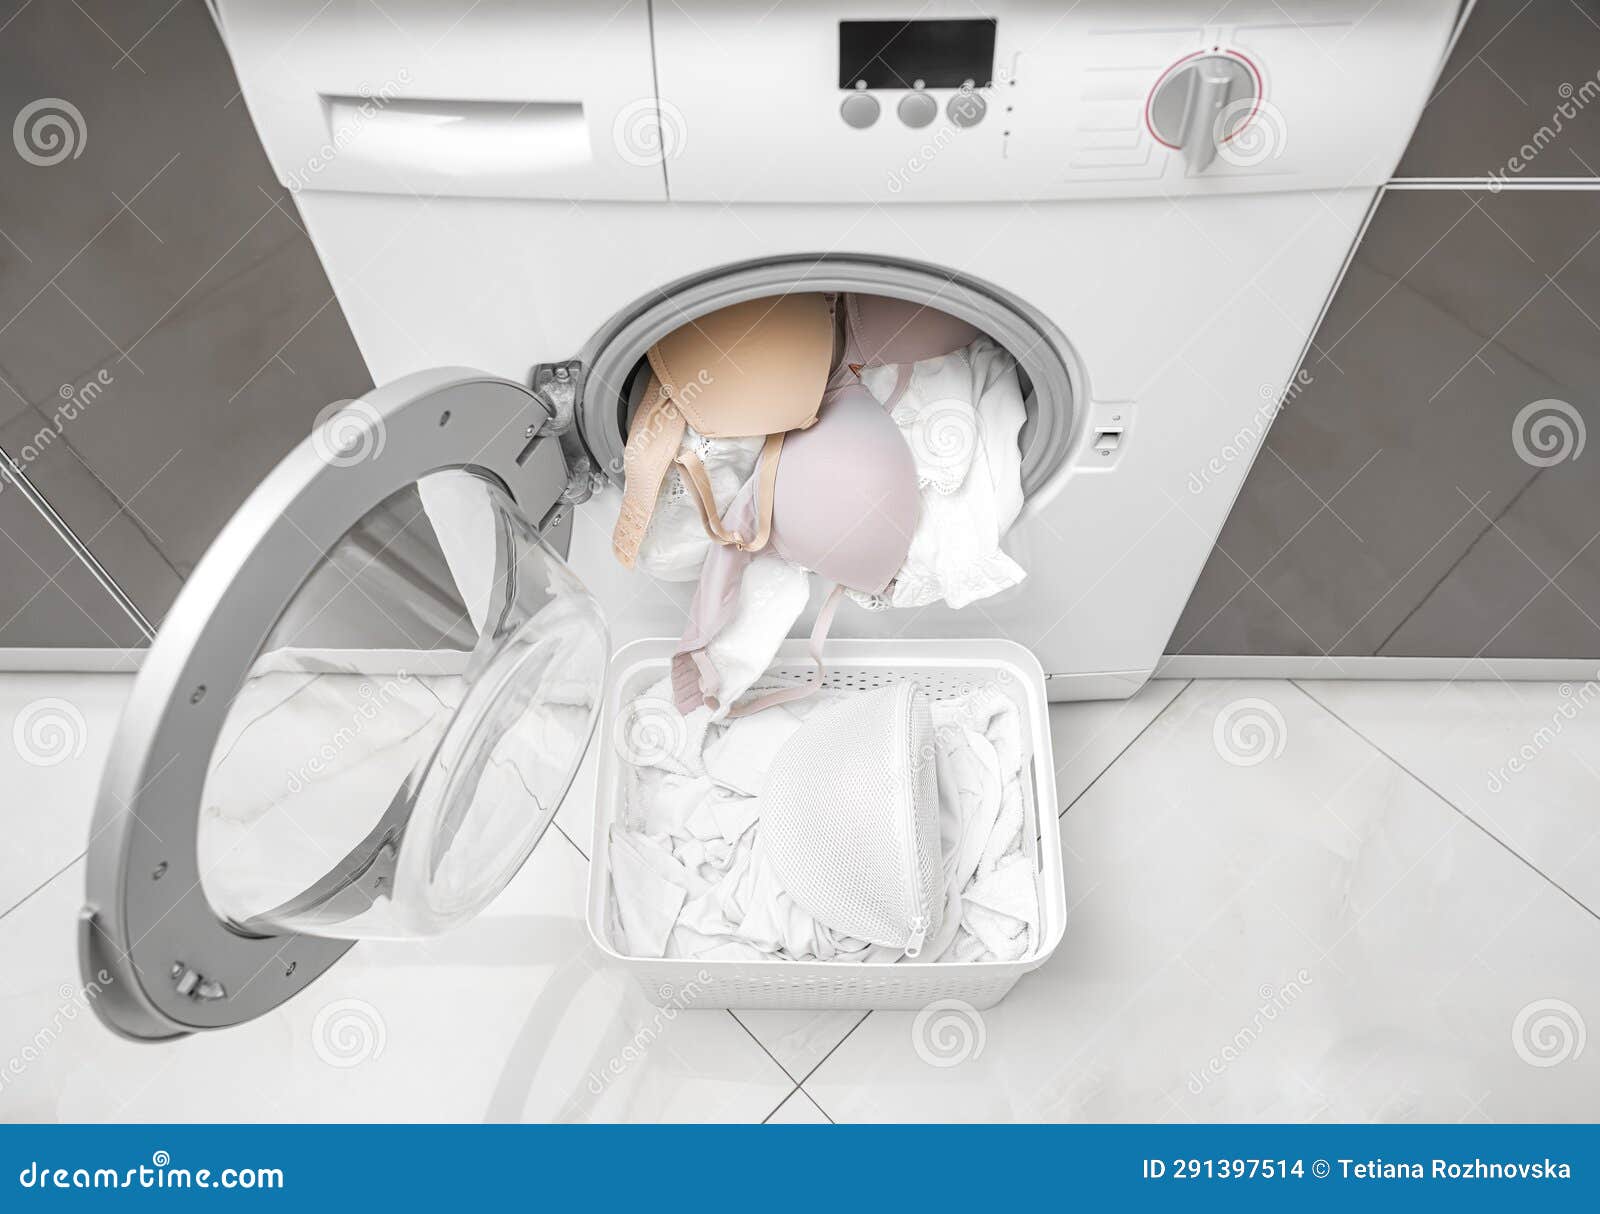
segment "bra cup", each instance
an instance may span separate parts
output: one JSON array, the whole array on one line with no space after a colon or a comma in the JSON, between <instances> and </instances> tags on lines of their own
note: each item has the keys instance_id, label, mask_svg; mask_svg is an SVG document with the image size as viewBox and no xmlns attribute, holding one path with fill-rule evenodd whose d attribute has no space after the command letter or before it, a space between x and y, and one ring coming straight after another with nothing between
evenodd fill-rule
<instances>
[{"instance_id":1,"label":"bra cup","mask_svg":"<svg viewBox=\"0 0 1600 1214\"><path fill-rule=\"evenodd\" d=\"M968 346L982 334L974 325L931 307L906 300L880 296L848 295L846 299L848 361L867 366L897 365L918 362L945 355Z\"/></svg>"},{"instance_id":2,"label":"bra cup","mask_svg":"<svg viewBox=\"0 0 1600 1214\"><path fill-rule=\"evenodd\" d=\"M804 293L752 300L719 309L673 331L650 348L647 358L663 389L698 432L715 437L748 437L786 431L811 424L829 375L834 342L833 319L824 295Z\"/></svg>"},{"instance_id":3,"label":"bra cup","mask_svg":"<svg viewBox=\"0 0 1600 1214\"><path fill-rule=\"evenodd\" d=\"M901 432L884 408L858 383L828 394L814 427L786 435L775 483L771 538L780 555L847 588L873 594L882 593L904 563L921 509L914 458Z\"/></svg>"}]
</instances>

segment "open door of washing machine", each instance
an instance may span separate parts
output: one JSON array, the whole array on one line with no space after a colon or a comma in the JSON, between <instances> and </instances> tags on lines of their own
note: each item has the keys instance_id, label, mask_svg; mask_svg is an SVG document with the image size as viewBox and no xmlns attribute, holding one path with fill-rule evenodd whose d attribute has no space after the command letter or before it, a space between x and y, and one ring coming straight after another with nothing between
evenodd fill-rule
<instances>
[{"instance_id":1,"label":"open door of washing machine","mask_svg":"<svg viewBox=\"0 0 1600 1214\"><path fill-rule=\"evenodd\" d=\"M479 912L518 871L553 818L588 746L600 706L610 645L600 608L562 561L572 521L562 503L568 475L547 407L526 387L462 368L414 374L336 410L259 485L214 542L181 593L145 658L118 729L94 814L79 951L84 978L100 991L93 1005L112 1030L149 1041L245 1022L294 997L362 937L407 938L439 933Z\"/></svg>"}]
</instances>

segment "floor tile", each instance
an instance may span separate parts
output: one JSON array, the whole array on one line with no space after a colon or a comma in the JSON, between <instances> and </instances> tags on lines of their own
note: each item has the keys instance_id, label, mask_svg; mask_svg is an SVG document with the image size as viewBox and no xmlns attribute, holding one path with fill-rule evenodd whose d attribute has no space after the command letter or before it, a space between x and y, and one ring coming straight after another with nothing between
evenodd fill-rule
<instances>
[{"instance_id":1,"label":"floor tile","mask_svg":"<svg viewBox=\"0 0 1600 1214\"><path fill-rule=\"evenodd\" d=\"M0 1118L11 1120L255 1121L262 1120L493 1120L760 1121L785 1099L794 1084L724 1011L688 1011L669 1018L651 1004L634 981L604 966L583 926L584 864L570 845L553 832L504 894L475 922L433 942L361 944L298 1000L246 1026L163 1045L134 1045L112 1036L84 1009L74 953L75 914L82 898L82 868L77 864L0 923L0 949L11 961L0 981L0 1055L19 1057L21 1074L8 1074L0 1091ZM43 1031L46 1043L24 1057L19 1051Z\"/></svg>"},{"instance_id":2,"label":"floor tile","mask_svg":"<svg viewBox=\"0 0 1600 1214\"><path fill-rule=\"evenodd\" d=\"M1303 689L1596 913L1600 913L1600 683L1398 682L1325 682L1306 682Z\"/></svg>"},{"instance_id":3,"label":"floor tile","mask_svg":"<svg viewBox=\"0 0 1600 1214\"><path fill-rule=\"evenodd\" d=\"M6 791L0 815L7 842L0 850L0 916L85 851L100 776L121 709L132 683L131 675L91 674L6 674L0 680L0 784Z\"/></svg>"},{"instance_id":4,"label":"floor tile","mask_svg":"<svg viewBox=\"0 0 1600 1214\"><path fill-rule=\"evenodd\" d=\"M829 1118L807 1095L804 1091L797 1089L767 1120L767 1124L830 1124Z\"/></svg>"},{"instance_id":5,"label":"floor tile","mask_svg":"<svg viewBox=\"0 0 1600 1214\"><path fill-rule=\"evenodd\" d=\"M743 1009L735 1013L739 1020L797 1083L803 1081L863 1019L865 1014L858 1010L823 1010Z\"/></svg>"},{"instance_id":6,"label":"floor tile","mask_svg":"<svg viewBox=\"0 0 1600 1214\"><path fill-rule=\"evenodd\" d=\"M1284 683L1196 682L1064 816L1064 849L1071 909L1065 940L1053 958L990 1011L941 1003L919 1014L874 1012L807 1081L807 1092L836 1120L1571 1120L1600 1117L1600 1053L1581 1050L1587 1023L1600 1023L1600 975L1588 961L1600 947L1600 923L1297 689Z\"/></svg>"},{"instance_id":7,"label":"floor tile","mask_svg":"<svg viewBox=\"0 0 1600 1214\"><path fill-rule=\"evenodd\" d=\"M1167 706L1186 685L1182 680L1151 680L1129 699L1051 704L1050 721L1059 803L1065 810Z\"/></svg>"}]
</instances>

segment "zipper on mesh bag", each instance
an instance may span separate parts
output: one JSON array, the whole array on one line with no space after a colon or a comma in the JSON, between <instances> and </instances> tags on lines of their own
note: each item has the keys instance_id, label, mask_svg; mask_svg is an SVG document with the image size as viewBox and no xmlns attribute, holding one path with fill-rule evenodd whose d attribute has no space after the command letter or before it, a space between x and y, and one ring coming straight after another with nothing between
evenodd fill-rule
<instances>
[{"instance_id":1,"label":"zipper on mesh bag","mask_svg":"<svg viewBox=\"0 0 1600 1214\"><path fill-rule=\"evenodd\" d=\"M904 855L908 878L907 885L911 892L909 924L910 934L904 949L905 956L914 959L919 956L931 926L931 913L922 896L922 883L919 861L913 792L915 783L914 774L909 765L915 761L915 756L908 758L908 748L903 748L900 756L902 795L899 817L904 838ZM910 727L915 697L914 693L904 697L903 737L910 739ZM935 761L930 755L928 761Z\"/></svg>"}]
</instances>

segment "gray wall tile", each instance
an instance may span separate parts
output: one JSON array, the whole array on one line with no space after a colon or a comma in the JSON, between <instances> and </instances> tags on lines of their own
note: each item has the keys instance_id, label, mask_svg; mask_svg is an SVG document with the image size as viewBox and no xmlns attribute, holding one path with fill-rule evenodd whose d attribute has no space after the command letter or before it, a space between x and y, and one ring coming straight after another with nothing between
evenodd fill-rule
<instances>
[{"instance_id":1,"label":"gray wall tile","mask_svg":"<svg viewBox=\"0 0 1600 1214\"><path fill-rule=\"evenodd\" d=\"M0 591L0 647L122 648L143 644L142 634L16 486L0 472Z\"/></svg>"},{"instance_id":2,"label":"gray wall tile","mask_svg":"<svg viewBox=\"0 0 1600 1214\"><path fill-rule=\"evenodd\" d=\"M1600 0L1479 0L1422 118L1396 175L1404 177L1600 177ZM1512 157L1525 159L1525 168L1512 168Z\"/></svg>"},{"instance_id":3,"label":"gray wall tile","mask_svg":"<svg viewBox=\"0 0 1600 1214\"><path fill-rule=\"evenodd\" d=\"M67 436L84 417L83 412L104 404L117 386L113 383L86 405L81 394L70 411L65 408L48 417L32 409L0 428L0 449L19 467L147 620L157 622L166 614L182 582L162 557L134 508L124 508L105 485L95 478L70 449Z\"/></svg>"},{"instance_id":4,"label":"gray wall tile","mask_svg":"<svg viewBox=\"0 0 1600 1214\"><path fill-rule=\"evenodd\" d=\"M1471 656L1493 637L1501 654L1558 657L1600 652L1584 610L1600 619L1600 547L1588 544L1600 520L1600 479L1582 459L1544 470L1520 455L1513 428L1534 402L1555 398L1585 432L1600 424L1600 328L1600 244L1593 193L1393 191L1386 195L1323 324L1305 368L1313 380L1277 417L1169 646L1170 652L1367 655L1396 652L1434 656ZM1545 580L1531 564L1493 561L1502 540L1486 538L1503 514L1507 529L1527 533L1550 572L1570 563L1562 579L1582 611L1555 604L1513 628L1511 618L1541 591ZM1285 464L1315 493L1316 518L1305 524L1307 504L1285 478ZM1254 577L1259 594L1237 593L1244 580L1235 563ZM1537 477L1557 483L1562 491L1529 488Z\"/></svg>"}]
</instances>

